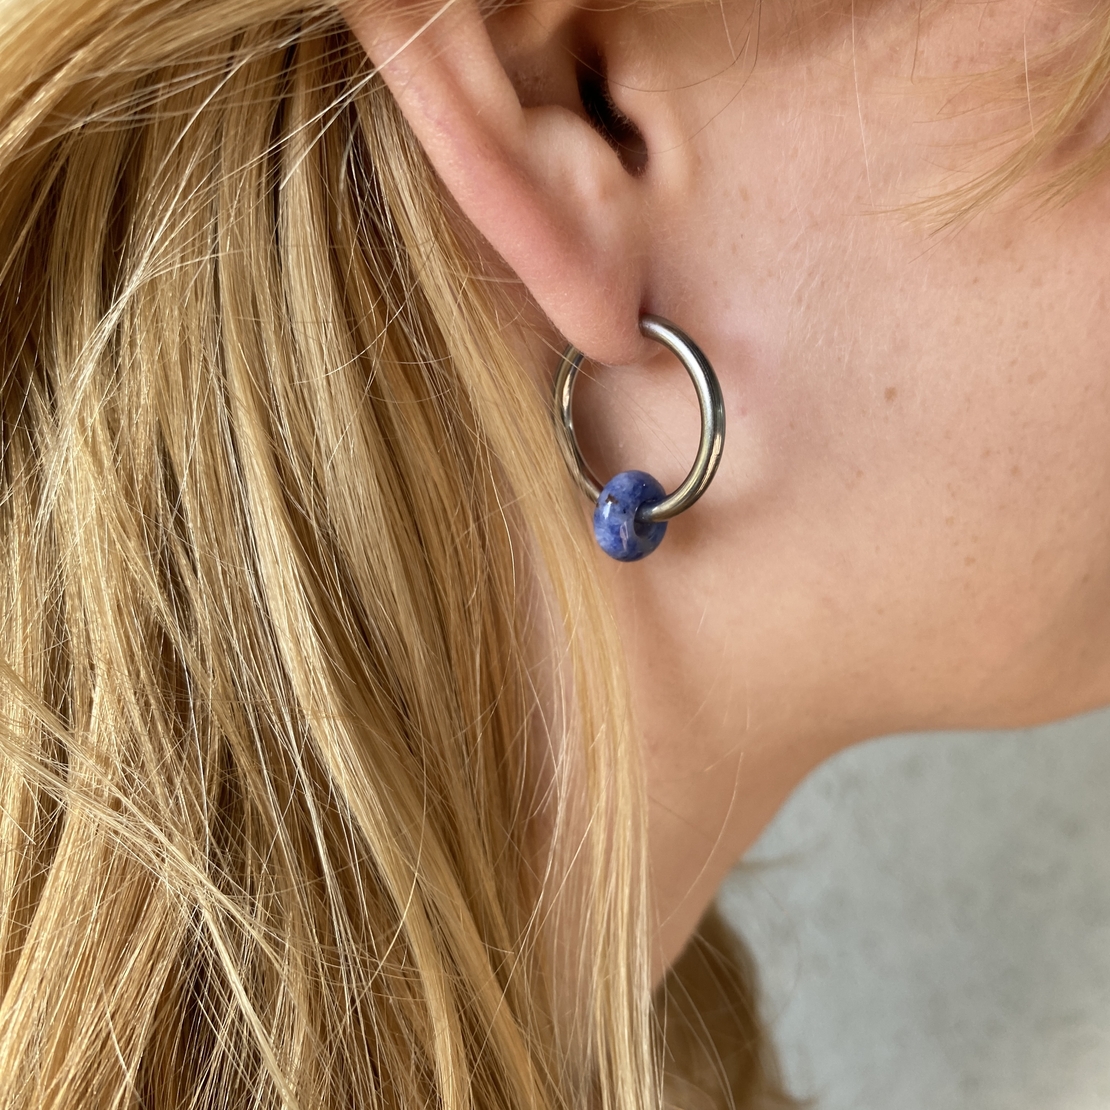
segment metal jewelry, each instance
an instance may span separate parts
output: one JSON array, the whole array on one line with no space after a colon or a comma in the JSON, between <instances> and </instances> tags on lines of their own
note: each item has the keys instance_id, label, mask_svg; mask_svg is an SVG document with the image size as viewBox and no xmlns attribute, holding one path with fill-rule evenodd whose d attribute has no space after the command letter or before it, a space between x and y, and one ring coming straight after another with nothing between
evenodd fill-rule
<instances>
[{"instance_id":1,"label":"metal jewelry","mask_svg":"<svg viewBox=\"0 0 1110 1110\"><path fill-rule=\"evenodd\" d=\"M602 550L615 559L627 562L639 560L656 549L666 533L667 521L691 507L708 488L720 463L725 433L725 417L721 388L711 364L691 338L670 322L654 315L643 315L639 327L643 335L664 345L678 358L690 376L697 392L701 418L701 437L695 461L683 482L669 495L655 478L643 471L631 470L619 473L602 486L580 453L575 435L572 412L573 385L585 355L571 344L565 350L555 379L554 390L559 443L573 478L596 506L593 521L595 537Z\"/></svg>"}]
</instances>

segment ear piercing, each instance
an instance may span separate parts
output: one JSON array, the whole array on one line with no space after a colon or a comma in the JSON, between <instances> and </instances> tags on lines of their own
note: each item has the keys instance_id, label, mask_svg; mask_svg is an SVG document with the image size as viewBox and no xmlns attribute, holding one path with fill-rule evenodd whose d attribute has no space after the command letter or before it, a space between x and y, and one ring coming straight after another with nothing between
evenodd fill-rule
<instances>
[{"instance_id":1,"label":"ear piercing","mask_svg":"<svg viewBox=\"0 0 1110 1110\"><path fill-rule=\"evenodd\" d=\"M565 349L554 383L558 438L565 460L577 484L596 505L593 521L595 537L602 550L615 559L627 562L639 560L655 550L664 537L668 521L692 506L707 489L717 469L723 449L725 426L723 400L718 379L703 352L683 331L660 317L645 314L640 321L641 334L667 347L678 358L690 376L697 393L701 417L701 438L693 466L680 486L668 495L658 481L648 473L634 469L618 473L603 486L595 477L578 449L571 408L574 382L585 355L572 345Z\"/></svg>"}]
</instances>

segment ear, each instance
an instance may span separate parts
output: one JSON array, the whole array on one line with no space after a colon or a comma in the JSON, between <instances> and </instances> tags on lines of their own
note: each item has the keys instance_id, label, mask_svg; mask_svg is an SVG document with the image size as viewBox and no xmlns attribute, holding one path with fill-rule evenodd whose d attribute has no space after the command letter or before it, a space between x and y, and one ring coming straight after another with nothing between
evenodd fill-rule
<instances>
[{"instance_id":1,"label":"ear","mask_svg":"<svg viewBox=\"0 0 1110 1110\"><path fill-rule=\"evenodd\" d=\"M361 1L345 9L346 18L388 85L439 176L467 218L516 273L557 330L596 361L613 364L635 363L645 350L637 325L645 298L643 182L618 140L603 135L578 96L584 53L592 48L575 40L571 25L579 9L564 0L540 0L484 20L475 0L454 0L435 10L403 0ZM637 129L614 108L615 117L638 139Z\"/></svg>"}]
</instances>

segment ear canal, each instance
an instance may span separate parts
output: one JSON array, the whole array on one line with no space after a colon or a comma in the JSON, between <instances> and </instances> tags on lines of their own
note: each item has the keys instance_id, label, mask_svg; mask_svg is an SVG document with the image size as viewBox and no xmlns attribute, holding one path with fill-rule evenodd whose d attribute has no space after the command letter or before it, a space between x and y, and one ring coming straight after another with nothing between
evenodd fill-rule
<instances>
[{"instance_id":1,"label":"ear canal","mask_svg":"<svg viewBox=\"0 0 1110 1110\"><path fill-rule=\"evenodd\" d=\"M594 50L579 56L576 69L579 93L585 113L591 124L615 151L623 167L631 176L638 177L645 172L648 162L648 149L643 134L633 121L619 109L612 96L604 59L598 51Z\"/></svg>"}]
</instances>

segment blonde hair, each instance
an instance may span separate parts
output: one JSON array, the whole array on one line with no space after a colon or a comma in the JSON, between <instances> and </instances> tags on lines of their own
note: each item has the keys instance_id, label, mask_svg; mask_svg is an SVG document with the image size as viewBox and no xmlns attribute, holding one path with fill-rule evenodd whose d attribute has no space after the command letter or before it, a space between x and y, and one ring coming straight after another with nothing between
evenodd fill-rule
<instances>
[{"instance_id":1,"label":"blonde hair","mask_svg":"<svg viewBox=\"0 0 1110 1110\"><path fill-rule=\"evenodd\" d=\"M515 322L502 274L484 269L391 100L333 9L282 0L56 0L0 6L0 342L3 346L0 634L0 1099L5 1107L559 1107L583 1104L641 1110L658 1101L647 947L643 805L616 640L578 524L579 507L551 435L547 399L506 338Z\"/></svg>"},{"instance_id":2,"label":"blonde hair","mask_svg":"<svg viewBox=\"0 0 1110 1110\"><path fill-rule=\"evenodd\" d=\"M0 1104L12 1108L558 1108L645 1109L660 1100L647 951L643 802L616 637L579 526L579 510L550 433L547 400L508 338L517 328L502 274L484 266L383 88L333 9L286 0L7 0L0 4L0 560ZM716 1106L776 1101L781 1093L754 1008L751 970L714 918L669 976L668 1091L687 1106L698 1090ZM699 991L735 1026L718 1038L694 1035Z\"/></svg>"},{"instance_id":3,"label":"blonde hair","mask_svg":"<svg viewBox=\"0 0 1110 1110\"><path fill-rule=\"evenodd\" d=\"M0 227L3 367L2 612L0 663L2 826L0 1070L5 1107L552 1107L595 1095L606 1107L643 1107L652 1101L641 815L612 633L571 521L575 508L536 384L504 341L506 305L475 266L396 110L333 11L264 0L58 2L0 7ZM545 838L574 852L584 905L574 1044L559 1014L577 1001L552 997L551 936L560 905L538 896L564 875ZM545 761L554 767L545 798L528 787Z\"/></svg>"},{"instance_id":4,"label":"blonde hair","mask_svg":"<svg viewBox=\"0 0 1110 1110\"><path fill-rule=\"evenodd\" d=\"M1110 166L1110 137L1069 149L1110 85L1110 4L1097 6L1088 17L1073 20L1065 33L1034 54L1017 58L995 69L963 78L977 97L995 111L1009 106L1020 123L978 141L979 151L964 151L949 176L948 183L937 195L921 198L905 206L908 212L939 228L958 224L989 207L1020 184L1029 184L1019 201L1043 206L1069 202Z\"/></svg>"}]
</instances>

